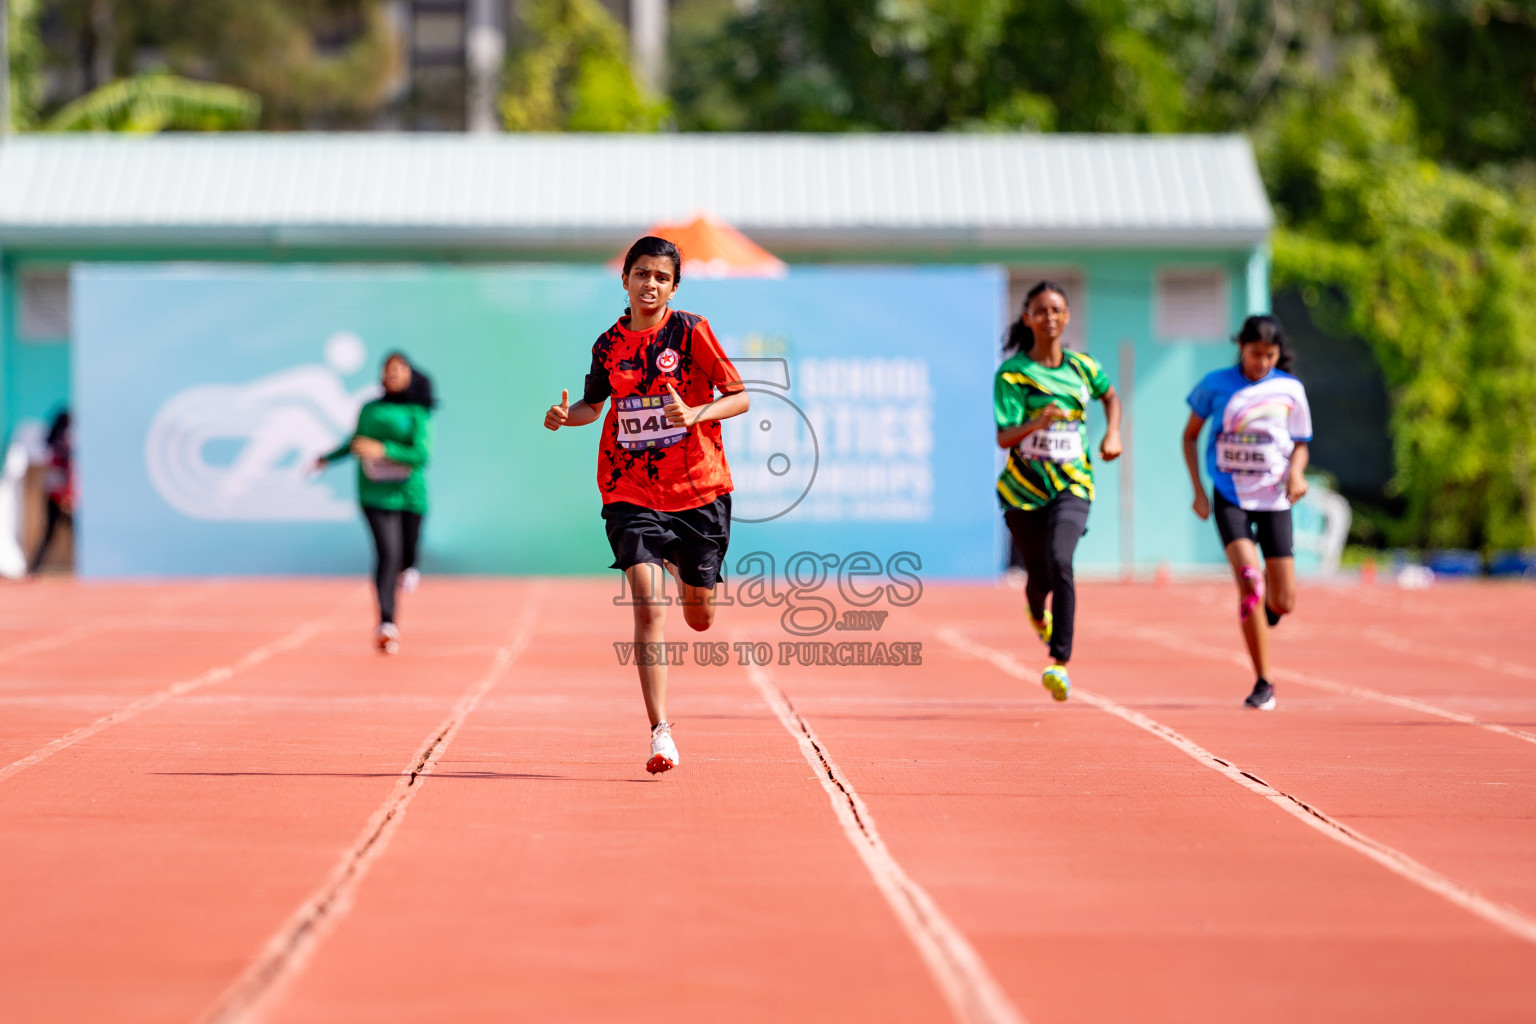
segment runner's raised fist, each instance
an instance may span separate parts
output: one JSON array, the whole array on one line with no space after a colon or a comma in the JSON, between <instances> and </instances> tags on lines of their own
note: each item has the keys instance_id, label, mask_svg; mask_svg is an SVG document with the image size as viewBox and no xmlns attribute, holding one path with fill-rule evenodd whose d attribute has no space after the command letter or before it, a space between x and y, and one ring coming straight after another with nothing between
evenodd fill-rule
<instances>
[{"instance_id":1,"label":"runner's raised fist","mask_svg":"<svg viewBox=\"0 0 1536 1024\"><path fill-rule=\"evenodd\" d=\"M665 414L669 423L675 426L692 426L696 418L696 410L685 404L676 390L670 382L666 382L665 386L671 397L671 401L664 406Z\"/></svg>"},{"instance_id":2,"label":"runner's raised fist","mask_svg":"<svg viewBox=\"0 0 1536 1024\"><path fill-rule=\"evenodd\" d=\"M547 429L556 430L565 425L569 418L570 409L568 397L568 390L562 390L561 400L559 404L551 406L546 414L544 424Z\"/></svg>"}]
</instances>

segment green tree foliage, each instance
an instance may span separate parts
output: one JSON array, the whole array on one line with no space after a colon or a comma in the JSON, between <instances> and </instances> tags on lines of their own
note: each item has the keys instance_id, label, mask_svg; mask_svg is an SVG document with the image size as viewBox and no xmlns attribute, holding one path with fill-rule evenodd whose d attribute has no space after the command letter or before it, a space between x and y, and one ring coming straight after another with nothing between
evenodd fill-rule
<instances>
[{"instance_id":1,"label":"green tree foliage","mask_svg":"<svg viewBox=\"0 0 1536 1024\"><path fill-rule=\"evenodd\" d=\"M666 105L643 94L631 74L624 31L597 0L529 0L523 12L526 43L510 57L507 87L499 103L505 126L511 131L654 131L666 114Z\"/></svg>"},{"instance_id":2,"label":"green tree foliage","mask_svg":"<svg viewBox=\"0 0 1536 1024\"><path fill-rule=\"evenodd\" d=\"M1383 4L1376 18L1385 59L1394 70L1400 89L1416 110L1419 124L1419 144L1425 153L1464 167L1529 160L1536 151L1536 0L1441 0L1437 2L1399 3Z\"/></svg>"},{"instance_id":3,"label":"green tree foliage","mask_svg":"<svg viewBox=\"0 0 1536 1024\"><path fill-rule=\"evenodd\" d=\"M728 0L681 0L678 16L674 101L683 127L728 130L897 130L1000 129L1110 131L1245 131L1254 136L1263 174L1283 224L1275 240L1275 280L1317 299L1316 315L1328 318L1327 296L1344 296L1332 323L1369 341L1391 391L1395 472L1387 509L1367 510L1389 543L1417 546L1522 546L1536 542L1536 31L1536 0L762 0L743 14Z\"/></svg>"},{"instance_id":4,"label":"green tree foliage","mask_svg":"<svg viewBox=\"0 0 1536 1024\"><path fill-rule=\"evenodd\" d=\"M51 131L119 131L135 133L150 133L166 130L218 131L253 127L259 117L260 100L253 92L235 87L189 80L161 73L152 73L114 81L68 104L48 120L45 127Z\"/></svg>"},{"instance_id":5,"label":"green tree foliage","mask_svg":"<svg viewBox=\"0 0 1536 1024\"><path fill-rule=\"evenodd\" d=\"M8 0L8 26L10 126L15 130L24 130L31 127L35 121L37 108L42 96L41 70L43 58L43 49L37 33L38 0Z\"/></svg>"},{"instance_id":6,"label":"green tree foliage","mask_svg":"<svg viewBox=\"0 0 1536 1024\"><path fill-rule=\"evenodd\" d=\"M753 8L726 18L716 31L689 25L686 11L672 74L680 127L711 130L918 131L967 128L1109 131L1160 131L1177 129L1186 118L1183 86L1166 55L1134 23L1135 0L764 0Z\"/></svg>"},{"instance_id":7,"label":"green tree foliage","mask_svg":"<svg viewBox=\"0 0 1536 1024\"><path fill-rule=\"evenodd\" d=\"M62 29L61 39L66 47L78 47L82 40L106 50L106 62L114 77L158 70L186 78L218 82L249 90L261 98L261 126L274 129L341 128L364 125L377 113L402 68L403 50L382 0L45 0ZM74 51L56 55L66 65L79 59Z\"/></svg>"},{"instance_id":8,"label":"green tree foliage","mask_svg":"<svg viewBox=\"0 0 1536 1024\"><path fill-rule=\"evenodd\" d=\"M1335 329L1353 331L1371 343L1390 389L1396 474L1391 486L1402 512L1382 521L1387 542L1416 546L1523 547L1536 535L1536 207L1474 175L1429 160L1419 153L1414 108L1398 93L1392 77L1373 51L1364 47L1346 60L1339 76L1287 97L1256 132L1263 168L1287 227L1275 239L1276 284L1300 286L1312 301L1334 289L1346 298L1334 315Z\"/></svg>"}]
</instances>

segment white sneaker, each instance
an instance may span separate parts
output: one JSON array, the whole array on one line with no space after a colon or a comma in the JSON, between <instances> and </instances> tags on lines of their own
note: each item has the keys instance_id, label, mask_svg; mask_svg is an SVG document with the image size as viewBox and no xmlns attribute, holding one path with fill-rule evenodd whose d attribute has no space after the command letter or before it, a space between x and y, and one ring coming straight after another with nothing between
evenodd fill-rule
<instances>
[{"instance_id":1,"label":"white sneaker","mask_svg":"<svg viewBox=\"0 0 1536 1024\"><path fill-rule=\"evenodd\" d=\"M412 593L418 588L420 581L420 571L413 567L404 570L401 575L400 580L400 588L405 593Z\"/></svg>"},{"instance_id":2,"label":"white sneaker","mask_svg":"<svg viewBox=\"0 0 1536 1024\"><path fill-rule=\"evenodd\" d=\"M397 654L399 650L399 632L394 623L383 623L378 628L375 638L375 643L380 653L391 655Z\"/></svg>"},{"instance_id":3,"label":"white sneaker","mask_svg":"<svg viewBox=\"0 0 1536 1024\"><path fill-rule=\"evenodd\" d=\"M651 756L646 765L646 770L652 774L662 773L675 767L680 760L677 748L670 734L670 723L662 722L653 728L651 735Z\"/></svg>"}]
</instances>

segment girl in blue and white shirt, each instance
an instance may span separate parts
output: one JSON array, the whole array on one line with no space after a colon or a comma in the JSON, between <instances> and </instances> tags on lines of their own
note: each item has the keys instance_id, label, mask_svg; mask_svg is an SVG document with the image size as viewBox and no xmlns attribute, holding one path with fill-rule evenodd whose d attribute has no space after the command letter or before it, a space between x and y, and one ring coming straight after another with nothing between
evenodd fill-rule
<instances>
[{"instance_id":1,"label":"girl in blue and white shirt","mask_svg":"<svg viewBox=\"0 0 1536 1024\"><path fill-rule=\"evenodd\" d=\"M1274 688L1268 679L1267 627L1273 627L1296 604L1291 506L1308 491L1304 477L1312 434L1311 416L1304 387L1289 371L1294 358L1278 321L1270 315L1248 316L1236 338L1240 355L1237 365L1207 374L1186 398L1192 411L1183 434L1183 449L1195 494L1193 509L1202 521L1213 515L1238 585L1241 628L1258 678L1245 706L1268 711L1275 706ZM1206 466L1214 485L1214 509L1200 477L1196 443L1207 419L1215 419L1206 447ZM1259 563L1259 549L1265 557L1262 572ZM1262 604L1264 620L1254 614Z\"/></svg>"}]
</instances>

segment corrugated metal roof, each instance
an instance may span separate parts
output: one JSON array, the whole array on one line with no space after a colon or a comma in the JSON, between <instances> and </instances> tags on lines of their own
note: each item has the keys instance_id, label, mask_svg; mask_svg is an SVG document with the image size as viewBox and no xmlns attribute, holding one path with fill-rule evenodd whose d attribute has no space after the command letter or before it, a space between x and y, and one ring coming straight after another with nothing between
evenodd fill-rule
<instances>
[{"instance_id":1,"label":"corrugated metal roof","mask_svg":"<svg viewBox=\"0 0 1536 1024\"><path fill-rule=\"evenodd\" d=\"M345 243L614 246L648 225L708 211L772 247L863 246L905 241L974 244L1252 244L1266 238L1273 219L1248 141L1240 136L1004 135L416 135L242 134L139 137L111 135L13 136L0 145L0 245L49 241L216 241L233 244L323 245Z\"/></svg>"}]
</instances>

